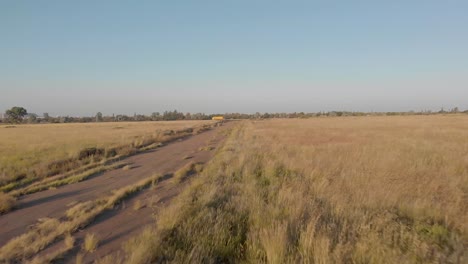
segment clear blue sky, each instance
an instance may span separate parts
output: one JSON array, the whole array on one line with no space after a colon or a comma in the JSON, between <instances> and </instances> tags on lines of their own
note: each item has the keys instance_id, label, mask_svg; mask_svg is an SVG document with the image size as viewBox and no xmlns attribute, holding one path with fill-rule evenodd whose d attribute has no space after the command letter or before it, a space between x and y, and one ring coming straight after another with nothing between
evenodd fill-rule
<instances>
[{"instance_id":1,"label":"clear blue sky","mask_svg":"<svg viewBox=\"0 0 468 264\"><path fill-rule=\"evenodd\" d=\"M170 1L44 1L0 0L0 112L18 104L37 114L48 112L55 115L94 115L98 110L105 114L120 113L132 114L175 109L186 112L274 112L346 110L355 111L390 111L450 108L457 106L462 109L468 109L468 0L372 1L258 1L254 0Z\"/></svg>"}]
</instances>

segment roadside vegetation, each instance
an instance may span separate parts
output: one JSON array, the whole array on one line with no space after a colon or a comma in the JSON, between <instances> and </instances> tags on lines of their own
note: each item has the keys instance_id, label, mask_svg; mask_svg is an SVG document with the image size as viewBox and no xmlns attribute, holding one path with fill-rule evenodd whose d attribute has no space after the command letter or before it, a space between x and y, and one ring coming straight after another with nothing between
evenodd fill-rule
<instances>
[{"instance_id":1,"label":"roadside vegetation","mask_svg":"<svg viewBox=\"0 0 468 264\"><path fill-rule=\"evenodd\" d=\"M13 209L15 205L15 198L9 194L6 194L2 192L0 192L0 215L9 211Z\"/></svg>"},{"instance_id":2,"label":"roadside vegetation","mask_svg":"<svg viewBox=\"0 0 468 264\"><path fill-rule=\"evenodd\" d=\"M66 235L65 239L63 240L62 247L60 248L56 251L52 253L48 254L44 256L38 256L34 257L31 261L26 262L26 263L31 264L39 264L52 263L56 263L53 261L55 261L62 258L74 248L75 244L75 238L71 235Z\"/></svg>"},{"instance_id":3,"label":"roadside vegetation","mask_svg":"<svg viewBox=\"0 0 468 264\"><path fill-rule=\"evenodd\" d=\"M173 182L175 183L179 183L183 181L192 175L201 172L203 168L203 164L201 163L193 162L189 162L173 174Z\"/></svg>"},{"instance_id":4,"label":"roadside vegetation","mask_svg":"<svg viewBox=\"0 0 468 264\"><path fill-rule=\"evenodd\" d=\"M127 166L125 162L118 162L108 165L103 164L94 168L85 171L81 173L75 174L70 174L60 175L57 177L53 177L44 179L43 181L37 182L31 185L11 192L11 195L17 196L34 193L52 188L56 188L64 185L71 184L83 181L87 179L92 176L102 172L111 170Z\"/></svg>"},{"instance_id":5,"label":"roadside vegetation","mask_svg":"<svg viewBox=\"0 0 468 264\"><path fill-rule=\"evenodd\" d=\"M292 263L467 263L468 257L468 116L437 116L333 118L292 120L247 121L233 131L225 145L177 200L159 214L156 225L127 242L124 247L126 258L123 263Z\"/></svg>"}]
</instances>

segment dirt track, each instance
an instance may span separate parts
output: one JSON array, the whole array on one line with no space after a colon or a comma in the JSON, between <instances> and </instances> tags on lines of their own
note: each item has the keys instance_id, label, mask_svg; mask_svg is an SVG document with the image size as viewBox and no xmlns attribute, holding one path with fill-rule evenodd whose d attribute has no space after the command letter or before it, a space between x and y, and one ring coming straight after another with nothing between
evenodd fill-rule
<instances>
[{"instance_id":1,"label":"dirt track","mask_svg":"<svg viewBox=\"0 0 468 264\"><path fill-rule=\"evenodd\" d=\"M20 199L18 209L0 217L0 247L11 239L27 231L28 226L35 224L39 218L49 217L58 218L62 217L67 209L78 202L88 201L107 195L113 190L135 183L156 173L168 175L176 171L190 161L200 162L204 163L210 160L215 150L205 151L199 149L208 146L217 146L224 138L223 133L218 133L225 130L233 124L228 122L224 126L169 144L160 148L127 158L125 161L131 163L132 169L128 170L119 169L106 172L79 183L64 186L54 190L49 190L25 196ZM102 256L119 249L122 242L141 231L144 226L154 221L153 216L163 204L168 202L182 190L185 182L178 186L171 185L166 179L152 190L146 190L129 199L119 207L111 211L106 212L98 217L85 231L97 234L101 241L98 251L91 255L86 256L88 261L96 257ZM131 204L138 199L146 206L138 210L133 209ZM79 243L86 232L79 232L75 235ZM57 245L53 245L46 251L53 251ZM149 198L153 204L157 204L157 207L149 206ZM68 262L74 263L68 258ZM71 258L74 254L69 254Z\"/></svg>"}]
</instances>

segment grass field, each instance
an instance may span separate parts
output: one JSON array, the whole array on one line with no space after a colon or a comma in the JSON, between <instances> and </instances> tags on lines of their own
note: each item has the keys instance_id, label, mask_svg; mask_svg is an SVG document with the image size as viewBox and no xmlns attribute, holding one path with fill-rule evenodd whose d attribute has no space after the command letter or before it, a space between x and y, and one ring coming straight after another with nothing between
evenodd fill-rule
<instances>
[{"instance_id":1,"label":"grass field","mask_svg":"<svg viewBox=\"0 0 468 264\"><path fill-rule=\"evenodd\" d=\"M160 214L155 226L128 242L125 248L128 257L123 263L147 263L151 262L190 263L244 262L249 263L468 263L468 116L454 116L359 117L250 121L242 122L231 134L224 147L178 199Z\"/></svg>"},{"instance_id":2,"label":"grass field","mask_svg":"<svg viewBox=\"0 0 468 264\"><path fill-rule=\"evenodd\" d=\"M47 173L47 166L53 161L75 158L81 150L91 147L102 148L106 149L119 146L137 145L149 138L157 139L163 135L165 131L172 130L176 131L188 128L192 128L206 124L212 123L212 121L177 121L173 122L135 122L68 124L43 124L8 126L4 125L0 126L0 185L21 175L29 176L40 171Z\"/></svg>"}]
</instances>

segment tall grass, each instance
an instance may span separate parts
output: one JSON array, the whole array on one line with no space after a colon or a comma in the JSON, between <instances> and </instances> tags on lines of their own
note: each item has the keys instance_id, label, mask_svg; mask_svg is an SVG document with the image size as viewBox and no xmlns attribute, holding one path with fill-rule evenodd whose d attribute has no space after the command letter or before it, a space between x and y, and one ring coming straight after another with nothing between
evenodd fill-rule
<instances>
[{"instance_id":1,"label":"tall grass","mask_svg":"<svg viewBox=\"0 0 468 264\"><path fill-rule=\"evenodd\" d=\"M16 203L15 198L12 196L11 195L0 192L0 215L9 211L12 210Z\"/></svg>"},{"instance_id":2,"label":"tall grass","mask_svg":"<svg viewBox=\"0 0 468 264\"><path fill-rule=\"evenodd\" d=\"M325 118L305 120L277 120L245 122L241 128L234 130L225 146L179 198L159 215L156 226L127 243L127 263L169 262L174 263L226 262L275 263L466 263L468 259L468 118L463 116L431 117L387 117Z\"/></svg>"}]
</instances>

